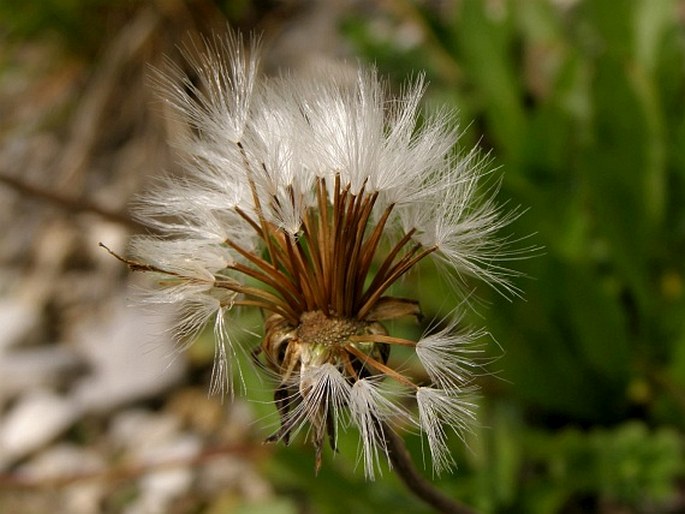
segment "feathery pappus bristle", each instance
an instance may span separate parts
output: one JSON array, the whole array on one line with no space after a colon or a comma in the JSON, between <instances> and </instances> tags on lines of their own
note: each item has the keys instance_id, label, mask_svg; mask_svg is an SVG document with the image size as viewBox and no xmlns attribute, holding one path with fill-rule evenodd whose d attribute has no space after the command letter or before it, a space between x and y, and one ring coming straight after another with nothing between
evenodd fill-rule
<instances>
[{"instance_id":1,"label":"feathery pappus bristle","mask_svg":"<svg viewBox=\"0 0 685 514\"><path fill-rule=\"evenodd\" d=\"M401 318L420 319L419 300L391 296L391 287L424 260L433 260L452 279L472 275L505 292L516 292L498 259L507 256L506 244L496 235L516 214L504 214L493 198L496 187L483 192L479 185L490 164L477 150L458 152L459 131L451 112L422 115L420 105L425 86L421 75L408 84L399 97L390 97L376 70L342 68L303 76L263 77L259 72L259 45L244 45L238 35L216 36L186 49L187 67L174 64L155 74L155 83L166 106L188 129L172 142L184 160L185 176L164 178L136 205L139 218L157 231L157 236L138 236L131 245L131 259L122 259L134 270L155 275L158 284L143 297L146 303L170 303L179 306L179 321L173 332L184 345L206 325L213 326L217 347L212 389L230 393L236 349L229 316L239 308L259 309L265 313L264 338L255 353L276 380L274 400L282 423L270 440L287 442L302 430L315 446L317 470L326 440L335 449L338 432L354 425L360 431L360 459L367 477L373 480L387 451L387 430L417 429L426 435L436 473L451 467L454 462L447 445L447 432L454 431L462 437L474 421L473 370L479 366L473 343L485 333L459 330L457 317L445 329L416 341L390 335L385 322ZM392 366L388 356L396 346L410 347L432 383L428 385Z\"/></svg>"}]
</instances>

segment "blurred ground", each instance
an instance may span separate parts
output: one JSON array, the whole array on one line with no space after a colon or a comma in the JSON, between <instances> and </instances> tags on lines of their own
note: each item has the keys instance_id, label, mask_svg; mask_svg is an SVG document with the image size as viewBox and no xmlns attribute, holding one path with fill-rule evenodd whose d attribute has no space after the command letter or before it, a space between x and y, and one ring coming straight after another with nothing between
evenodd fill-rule
<instances>
[{"instance_id":1,"label":"blurred ground","mask_svg":"<svg viewBox=\"0 0 685 514\"><path fill-rule=\"evenodd\" d=\"M245 502L268 503L274 491L260 473L259 464L270 452L253 426L253 415L245 404L206 396L211 359L200 352L193 364L184 353L177 354L164 329L171 314L145 312L128 306L134 280L123 265L97 246L100 241L124 255L130 234L143 230L128 217L127 204L158 172L176 172L175 158L165 143L168 131L175 130L147 83L150 66L162 66L163 57L178 61L178 45L201 34L226 31L224 15L212 3L174 1L133 4L118 10L104 4L100 28L107 31L102 46L78 54L69 50L55 34L45 33L20 43L8 41L0 51L0 209L0 383L0 513L87 513L106 512L145 513L220 512ZM284 1L277 8L245 16L246 29L264 30L270 69L293 66L340 53L340 44L331 24L343 3L332 2L329 6Z\"/></svg>"}]
</instances>

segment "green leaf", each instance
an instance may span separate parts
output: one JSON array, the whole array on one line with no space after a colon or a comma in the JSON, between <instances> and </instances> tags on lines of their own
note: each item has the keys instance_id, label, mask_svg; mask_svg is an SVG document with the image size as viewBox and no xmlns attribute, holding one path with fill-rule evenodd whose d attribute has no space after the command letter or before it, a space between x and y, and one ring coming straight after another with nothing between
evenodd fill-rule
<instances>
[{"instance_id":1,"label":"green leaf","mask_svg":"<svg viewBox=\"0 0 685 514\"><path fill-rule=\"evenodd\" d=\"M521 92L521 85L511 59L512 20L509 10L510 3L502 3L502 10L488 9L486 2L463 2L459 17L459 23L455 24L453 37L465 62L464 74L472 80L482 96L482 103L491 135L504 156L511 162L516 163L520 161L525 136L526 120L520 104Z\"/></svg>"}]
</instances>

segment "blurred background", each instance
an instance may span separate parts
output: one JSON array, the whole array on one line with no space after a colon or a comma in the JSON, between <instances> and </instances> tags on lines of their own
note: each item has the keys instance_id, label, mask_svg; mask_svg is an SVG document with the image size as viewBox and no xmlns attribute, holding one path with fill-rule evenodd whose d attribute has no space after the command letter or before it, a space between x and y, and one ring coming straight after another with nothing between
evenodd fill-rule
<instances>
[{"instance_id":1,"label":"blurred background","mask_svg":"<svg viewBox=\"0 0 685 514\"><path fill-rule=\"evenodd\" d=\"M500 202L527 210L503 235L528 236L521 244L545 248L532 259L510 262L524 299L508 300L478 285L466 320L476 327L486 326L493 336L491 374L478 379L483 391L479 426L464 444L454 437L457 471L434 479L439 488L486 513L685 513L685 308L685 2L678 0L327 0L150 0L2 0L0 12L0 513L275 513L428 513L387 470L375 483L366 483L356 461L356 434L344 436L339 455L326 454L321 475L314 477L312 449L298 441L288 448L261 444L275 422L269 383L250 369L245 374L249 399L224 400L207 395L213 352L211 334L180 354L163 332L173 314L130 307L131 292L140 279L97 246L99 241L124 254L129 236L145 230L130 219L127 206L160 172L176 173L178 159L164 141L175 128L149 87L150 66L161 66L164 58L180 63L178 45L228 26L263 34L266 73L303 69L333 59L374 63L398 91L405 78L424 71L430 81L426 107L446 105L461 112L464 148L477 144L492 155L501 178ZM428 321L461 302L426 268L402 285L414 297L418 293ZM419 466L424 469L421 438L409 435L406 440ZM259 342L257 328L245 347Z\"/></svg>"}]
</instances>

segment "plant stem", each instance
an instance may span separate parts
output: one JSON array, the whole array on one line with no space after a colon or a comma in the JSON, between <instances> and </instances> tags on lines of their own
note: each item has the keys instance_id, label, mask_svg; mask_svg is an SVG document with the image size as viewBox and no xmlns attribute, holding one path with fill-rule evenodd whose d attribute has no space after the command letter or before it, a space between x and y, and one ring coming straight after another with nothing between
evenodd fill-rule
<instances>
[{"instance_id":1,"label":"plant stem","mask_svg":"<svg viewBox=\"0 0 685 514\"><path fill-rule=\"evenodd\" d=\"M70 212L77 213L85 212L89 213L93 213L109 221L120 224L139 231L146 230L150 231L150 229L140 224L136 221L129 217L126 213L110 210L82 199L59 193L49 189L40 187L7 175L0 174L0 183L5 185L22 194L34 197L38 199L47 201L64 209Z\"/></svg>"},{"instance_id":2,"label":"plant stem","mask_svg":"<svg viewBox=\"0 0 685 514\"><path fill-rule=\"evenodd\" d=\"M406 447L402 438L393 432L385 423L382 428L391 462L394 470L410 491L419 498L440 512L448 514L475 514L476 511L447 496L437 489L418 472Z\"/></svg>"}]
</instances>

